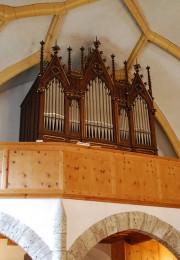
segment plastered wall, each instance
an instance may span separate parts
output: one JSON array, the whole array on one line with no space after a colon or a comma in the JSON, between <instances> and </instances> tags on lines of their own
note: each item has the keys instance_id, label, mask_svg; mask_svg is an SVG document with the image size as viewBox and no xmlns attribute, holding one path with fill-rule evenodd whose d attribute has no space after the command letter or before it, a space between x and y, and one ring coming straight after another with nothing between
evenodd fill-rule
<instances>
[{"instance_id":1,"label":"plastered wall","mask_svg":"<svg viewBox=\"0 0 180 260\"><path fill-rule=\"evenodd\" d=\"M20 106L31 85L30 83L26 83L26 84L7 90L1 93L0 94L0 142L5 141L5 142L12 141L18 141L19 139L19 132L20 112Z\"/></svg>"}]
</instances>

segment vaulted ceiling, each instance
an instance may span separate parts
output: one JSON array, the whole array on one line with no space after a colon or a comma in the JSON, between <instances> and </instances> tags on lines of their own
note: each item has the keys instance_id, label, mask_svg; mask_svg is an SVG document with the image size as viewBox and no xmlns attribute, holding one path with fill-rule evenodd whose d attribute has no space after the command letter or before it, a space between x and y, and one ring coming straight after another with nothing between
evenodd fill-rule
<instances>
[{"instance_id":1,"label":"vaulted ceiling","mask_svg":"<svg viewBox=\"0 0 180 260\"><path fill-rule=\"evenodd\" d=\"M132 68L137 59L141 66L142 72L145 76L145 68L148 64L151 68L151 77L155 104L157 111L156 116L170 140L176 152L180 157L180 146L178 138L180 137L180 122L178 114L178 106L180 103L180 75L179 70L180 48L180 35L179 31L180 17L180 1L178 0L109 0L68 0L64 1L42 0L1 0L0 10L0 93L15 84L15 81L21 74L26 81L33 81L34 74L30 73L31 77L26 77L25 71L29 70L39 63L39 59L40 55L39 51L40 47L39 42L45 40L45 58L48 59L51 51L51 47L57 42L61 49L60 55L64 57L63 61L66 62L67 52L67 47L71 46L73 50L72 56L75 61L73 66L77 66L80 55L79 49L82 45L87 49L90 47L97 36L101 43L101 48L110 66L110 54L115 53L116 71L116 77L123 77L122 70L124 60L128 60L128 68L130 73L132 73Z\"/></svg>"}]
</instances>

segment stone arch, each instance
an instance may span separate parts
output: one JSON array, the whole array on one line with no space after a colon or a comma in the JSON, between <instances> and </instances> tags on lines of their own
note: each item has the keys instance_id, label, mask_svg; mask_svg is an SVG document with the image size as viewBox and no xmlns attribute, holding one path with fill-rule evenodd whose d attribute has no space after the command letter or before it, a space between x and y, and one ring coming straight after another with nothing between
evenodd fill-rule
<instances>
[{"instance_id":1,"label":"stone arch","mask_svg":"<svg viewBox=\"0 0 180 260\"><path fill-rule=\"evenodd\" d=\"M0 212L0 233L2 234L13 241L20 246L26 252L27 252L30 257L34 260L36 259L41 260L47 260L51 259L52 252L43 240L30 228L20 221L9 215L2 212Z\"/></svg>"},{"instance_id":2,"label":"stone arch","mask_svg":"<svg viewBox=\"0 0 180 260\"><path fill-rule=\"evenodd\" d=\"M98 243L103 239L115 233L128 230L137 231L141 233L145 234L154 239L158 241L171 251L179 260L180 258L180 232L167 223L156 217L142 212L125 212L110 216L98 222L93 225L81 235L76 240L70 248L67 254L67 260L82 260L91 249Z\"/></svg>"}]
</instances>

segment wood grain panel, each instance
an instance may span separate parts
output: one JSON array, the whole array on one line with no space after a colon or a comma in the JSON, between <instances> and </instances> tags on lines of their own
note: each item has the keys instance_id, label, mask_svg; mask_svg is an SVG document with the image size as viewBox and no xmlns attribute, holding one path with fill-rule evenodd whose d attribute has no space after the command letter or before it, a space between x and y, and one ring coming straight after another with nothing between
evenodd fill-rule
<instances>
[{"instance_id":1,"label":"wood grain panel","mask_svg":"<svg viewBox=\"0 0 180 260\"><path fill-rule=\"evenodd\" d=\"M55 151L39 150L35 151L19 150L9 150L9 165L8 184L8 188L13 189L22 188L33 189L54 188L58 188L60 184L59 183L59 170L60 172L59 163L59 155L60 151Z\"/></svg>"},{"instance_id":2,"label":"wood grain panel","mask_svg":"<svg viewBox=\"0 0 180 260\"><path fill-rule=\"evenodd\" d=\"M83 147L75 144L53 143L0 143L0 158L1 180L0 197L55 197L92 200L114 202L174 207L180 208L180 160L176 159L132 153L114 150L94 147Z\"/></svg>"},{"instance_id":3,"label":"wood grain panel","mask_svg":"<svg viewBox=\"0 0 180 260\"><path fill-rule=\"evenodd\" d=\"M128 260L141 260L145 259L162 260L168 259L169 260L177 260L177 258L167 249L157 241L153 240L152 240L145 242L134 245L130 245L127 243L125 243L125 255L126 255L125 259Z\"/></svg>"}]
</instances>

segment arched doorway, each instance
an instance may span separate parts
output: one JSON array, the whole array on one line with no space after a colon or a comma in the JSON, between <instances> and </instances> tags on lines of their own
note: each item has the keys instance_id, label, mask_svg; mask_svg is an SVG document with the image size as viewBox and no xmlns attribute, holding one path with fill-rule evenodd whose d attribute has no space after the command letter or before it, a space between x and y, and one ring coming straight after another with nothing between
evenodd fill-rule
<instances>
[{"instance_id":1,"label":"arched doorway","mask_svg":"<svg viewBox=\"0 0 180 260\"><path fill-rule=\"evenodd\" d=\"M154 216L150 215L146 213L138 212L125 212L110 216L98 222L92 226L87 230L76 240L67 253L67 259L70 260L76 259L77 260L82 260L86 256L90 249L91 249L98 243L104 239L110 236L119 232L126 231L134 231L150 237L158 241L168 249L173 254L179 259L180 255L180 246L179 248L180 240L180 232L167 223Z\"/></svg>"}]
</instances>

